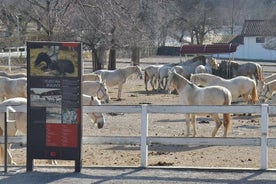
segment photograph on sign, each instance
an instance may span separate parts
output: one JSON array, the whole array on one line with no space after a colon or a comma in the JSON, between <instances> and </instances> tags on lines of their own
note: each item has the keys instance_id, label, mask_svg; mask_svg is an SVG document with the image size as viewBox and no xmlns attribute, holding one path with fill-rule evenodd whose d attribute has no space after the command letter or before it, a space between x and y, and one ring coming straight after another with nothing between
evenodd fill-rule
<instances>
[{"instance_id":1,"label":"photograph on sign","mask_svg":"<svg viewBox=\"0 0 276 184\"><path fill-rule=\"evenodd\" d=\"M73 47L72 48L68 47L64 48L61 48L61 46L43 46L40 48L34 48L30 49L30 61L31 75L34 76L50 76L61 77L65 76L70 77L77 77L78 75L78 50Z\"/></svg>"},{"instance_id":2,"label":"photograph on sign","mask_svg":"<svg viewBox=\"0 0 276 184\"><path fill-rule=\"evenodd\" d=\"M30 97L31 106L44 107L61 107L61 99L62 97L60 88L31 88L31 92Z\"/></svg>"}]
</instances>

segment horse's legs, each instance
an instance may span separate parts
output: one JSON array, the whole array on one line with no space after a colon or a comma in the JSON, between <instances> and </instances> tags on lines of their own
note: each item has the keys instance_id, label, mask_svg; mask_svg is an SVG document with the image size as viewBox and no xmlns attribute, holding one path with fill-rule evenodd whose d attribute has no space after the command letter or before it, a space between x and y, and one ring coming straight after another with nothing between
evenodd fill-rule
<instances>
[{"instance_id":1,"label":"horse's legs","mask_svg":"<svg viewBox=\"0 0 276 184\"><path fill-rule=\"evenodd\" d=\"M193 130L193 137L195 137L197 133L196 130L196 115L194 114L190 115L192 116L192 120Z\"/></svg>"},{"instance_id":2,"label":"horse's legs","mask_svg":"<svg viewBox=\"0 0 276 184\"><path fill-rule=\"evenodd\" d=\"M222 122L219 117L218 114L210 114L213 119L214 120L216 124L214 129L212 133L212 137L215 137L217 133L217 132L222 124Z\"/></svg>"},{"instance_id":3,"label":"horse's legs","mask_svg":"<svg viewBox=\"0 0 276 184\"><path fill-rule=\"evenodd\" d=\"M223 118L224 130L224 137L227 137L228 133L228 132L231 128L231 118L230 114L223 114Z\"/></svg>"},{"instance_id":4,"label":"horse's legs","mask_svg":"<svg viewBox=\"0 0 276 184\"><path fill-rule=\"evenodd\" d=\"M120 99L121 99L121 94L123 86L123 84L119 84L118 89L118 94L117 98Z\"/></svg>"},{"instance_id":5,"label":"horse's legs","mask_svg":"<svg viewBox=\"0 0 276 184\"><path fill-rule=\"evenodd\" d=\"M153 75L150 80L150 85L151 83L152 90L155 90L154 84L154 80Z\"/></svg>"}]
</instances>

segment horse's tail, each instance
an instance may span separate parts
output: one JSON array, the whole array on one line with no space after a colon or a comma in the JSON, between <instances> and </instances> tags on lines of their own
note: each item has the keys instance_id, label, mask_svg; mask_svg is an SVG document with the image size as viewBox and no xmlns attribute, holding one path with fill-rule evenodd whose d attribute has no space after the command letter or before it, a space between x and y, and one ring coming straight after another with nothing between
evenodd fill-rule
<instances>
[{"instance_id":1,"label":"horse's tail","mask_svg":"<svg viewBox=\"0 0 276 184\"><path fill-rule=\"evenodd\" d=\"M252 82L254 82L253 85L254 83L253 88L251 92L251 99L253 104L257 103L258 99L257 87L255 81Z\"/></svg>"},{"instance_id":2,"label":"horse's tail","mask_svg":"<svg viewBox=\"0 0 276 184\"><path fill-rule=\"evenodd\" d=\"M224 130L224 136L226 137L228 133L231 128L232 124L231 126L232 122L231 124L231 117L230 113L226 113L228 114L223 114L223 123L225 130L224 128L225 132ZM231 105L232 99L231 93L229 92L230 93L225 93L225 98L223 106L224 105Z\"/></svg>"}]
</instances>

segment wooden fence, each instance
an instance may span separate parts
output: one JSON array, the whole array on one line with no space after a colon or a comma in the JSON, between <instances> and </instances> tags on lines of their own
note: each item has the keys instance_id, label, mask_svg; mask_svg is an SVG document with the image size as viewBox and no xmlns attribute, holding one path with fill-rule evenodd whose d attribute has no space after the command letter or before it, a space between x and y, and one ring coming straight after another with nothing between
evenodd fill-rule
<instances>
[{"instance_id":1,"label":"wooden fence","mask_svg":"<svg viewBox=\"0 0 276 184\"><path fill-rule=\"evenodd\" d=\"M276 147L276 138L269 137L268 133L269 115L276 115L276 106L265 104L248 106L248 105L215 106L192 106L170 105L152 105L144 104L140 105L121 105L113 106L115 105L92 106L83 106L83 112L101 112L106 113L110 112L119 113L132 113L141 114L141 136L91 136L82 138L82 144L104 144L127 145L135 144L140 145L141 159L140 167L148 167L148 146L153 144L172 145L198 145L221 146L254 146L260 147L261 158L260 159L260 169L265 170L269 169L268 166L268 147ZM231 137L225 138L219 137L211 138L202 138L198 137L194 138L188 137L170 137L148 136L148 115L156 113L214 113L212 112L221 113L257 113L261 114L261 130L260 128L261 136L259 137L253 137L239 138ZM9 143L26 143L26 136L14 136L7 139ZM18 112L26 112L26 106L12 106L13 109ZM0 107L0 112L5 112L7 108L5 107ZM0 143L4 143L4 138L0 136Z\"/></svg>"}]
</instances>

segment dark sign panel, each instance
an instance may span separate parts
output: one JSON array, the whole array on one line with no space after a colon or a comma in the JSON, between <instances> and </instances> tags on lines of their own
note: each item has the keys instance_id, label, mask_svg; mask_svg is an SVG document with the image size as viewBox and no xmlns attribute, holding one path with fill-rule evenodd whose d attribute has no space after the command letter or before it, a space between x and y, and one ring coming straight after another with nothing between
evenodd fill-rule
<instances>
[{"instance_id":1,"label":"dark sign panel","mask_svg":"<svg viewBox=\"0 0 276 184\"><path fill-rule=\"evenodd\" d=\"M27 127L28 131L27 138L27 171L33 170L33 159L75 160L75 171L80 172L81 156L81 128L82 130L81 116L81 44L76 42L27 42L27 64L28 68L27 72L28 78L28 122Z\"/></svg>"}]
</instances>

